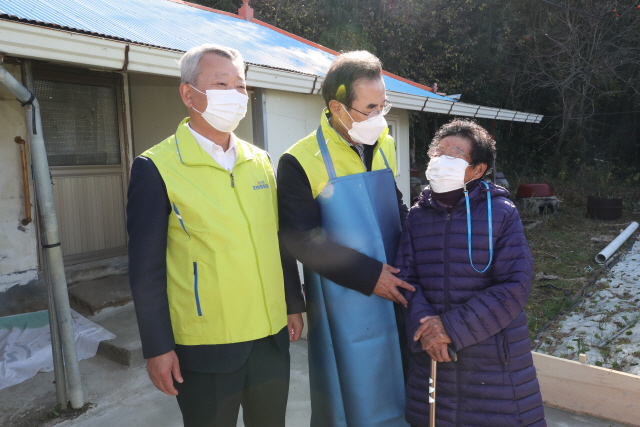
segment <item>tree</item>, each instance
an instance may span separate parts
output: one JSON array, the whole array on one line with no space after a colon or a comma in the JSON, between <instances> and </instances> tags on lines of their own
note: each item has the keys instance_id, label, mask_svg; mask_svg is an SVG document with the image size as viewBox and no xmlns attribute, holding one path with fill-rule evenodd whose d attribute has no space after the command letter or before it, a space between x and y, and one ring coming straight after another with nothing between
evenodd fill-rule
<instances>
[{"instance_id":1,"label":"tree","mask_svg":"<svg viewBox=\"0 0 640 427\"><path fill-rule=\"evenodd\" d=\"M571 157L589 145L586 139L589 133L594 137L593 121L607 104L625 97L636 100L636 104L629 107L638 107L638 89L640 85L640 26L635 1L604 2L599 0L568 1L569 6L539 4L535 11L535 20L538 24L533 27L531 35L523 41L522 69L517 90L518 96L523 97L534 91L553 94L558 100L558 112L561 124L552 137L554 141L553 157L556 172L564 169Z\"/></svg>"},{"instance_id":2,"label":"tree","mask_svg":"<svg viewBox=\"0 0 640 427\"><path fill-rule=\"evenodd\" d=\"M561 4L554 0L253 0L251 4L258 19L338 51L366 49L380 57L386 70L428 86L437 81L440 89L450 94L461 93L464 102L545 114L544 123L537 125L495 121L502 170L533 175L548 172L567 174L585 167L585 163L604 160L617 165L619 176L640 171L640 68L640 12L633 0L566 0ZM450 116L427 113L410 113L413 166L424 167L427 161L426 148L437 127L450 120ZM235 13L242 0L194 0L202 4ZM551 170L546 169L549 157L554 160ZM490 121L478 120L485 127L491 127Z\"/></svg>"}]
</instances>

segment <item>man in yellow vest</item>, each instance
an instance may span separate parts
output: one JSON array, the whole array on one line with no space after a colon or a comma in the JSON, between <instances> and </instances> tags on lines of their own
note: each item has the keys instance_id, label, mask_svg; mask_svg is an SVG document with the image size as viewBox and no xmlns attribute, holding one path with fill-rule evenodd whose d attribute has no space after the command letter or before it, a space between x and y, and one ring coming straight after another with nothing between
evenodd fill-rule
<instances>
[{"instance_id":1,"label":"man in yellow vest","mask_svg":"<svg viewBox=\"0 0 640 427\"><path fill-rule=\"evenodd\" d=\"M186 427L235 427L241 405L245 426L256 427L283 427L289 386L289 342L299 339L303 327L301 313L305 308L296 262L279 244L276 184L271 161L267 153L237 138L232 132L246 113L248 99L242 58L237 50L208 44L190 49L180 61L181 77L180 94L191 116L182 121L173 135L136 158L132 167L128 196L129 270L131 286L149 377L158 389L177 398Z\"/></svg>"},{"instance_id":2,"label":"man in yellow vest","mask_svg":"<svg viewBox=\"0 0 640 427\"><path fill-rule=\"evenodd\" d=\"M408 212L394 180L397 166L394 140L390 137L384 116L391 107L386 97L380 61L370 53L362 51L341 54L334 60L323 81L322 94L327 108L321 113L319 129L291 147L280 159L278 169L278 195L281 233L286 247L304 266L309 331L308 336L312 415L311 427L338 427L354 425L387 427L406 426L404 415L405 406L401 347L407 348L405 334L398 335L399 305L408 305L398 288L414 291L412 286L394 276L399 271L392 266L400 235L400 227Z\"/></svg>"}]
</instances>

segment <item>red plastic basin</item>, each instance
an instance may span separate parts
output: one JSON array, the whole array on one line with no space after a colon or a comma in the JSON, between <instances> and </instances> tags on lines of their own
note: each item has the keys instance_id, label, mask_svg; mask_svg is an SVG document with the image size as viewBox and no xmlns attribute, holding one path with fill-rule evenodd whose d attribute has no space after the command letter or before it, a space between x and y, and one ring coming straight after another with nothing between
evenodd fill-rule
<instances>
[{"instance_id":1,"label":"red plastic basin","mask_svg":"<svg viewBox=\"0 0 640 427\"><path fill-rule=\"evenodd\" d=\"M541 197L548 197L553 196L550 185L546 183L541 183L537 184L521 184L518 188L516 197L520 198Z\"/></svg>"}]
</instances>

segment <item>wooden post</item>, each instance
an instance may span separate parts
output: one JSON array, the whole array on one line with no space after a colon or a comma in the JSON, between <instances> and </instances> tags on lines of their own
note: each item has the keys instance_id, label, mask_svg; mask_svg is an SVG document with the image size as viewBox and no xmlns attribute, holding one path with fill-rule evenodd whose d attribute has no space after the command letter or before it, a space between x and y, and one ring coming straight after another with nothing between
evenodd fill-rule
<instances>
[{"instance_id":1,"label":"wooden post","mask_svg":"<svg viewBox=\"0 0 640 427\"><path fill-rule=\"evenodd\" d=\"M23 226L25 226L32 222L31 212L30 195L28 176L28 170L26 152L26 145L25 140L19 136L14 137L15 142L20 145L21 153L22 172L23 182L23 186L25 209L25 218L21 222Z\"/></svg>"},{"instance_id":2,"label":"wooden post","mask_svg":"<svg viewBox=\"0 0 640 427\"><path fill-rule=\"evenodd\" d=\"M437 362L435 359L431 359L431 375L429 383L429 394L430 416L429 427L435 427L435 423L436 417L435 413L436 409L436 378Z\"/></svg>"}]
</instances>

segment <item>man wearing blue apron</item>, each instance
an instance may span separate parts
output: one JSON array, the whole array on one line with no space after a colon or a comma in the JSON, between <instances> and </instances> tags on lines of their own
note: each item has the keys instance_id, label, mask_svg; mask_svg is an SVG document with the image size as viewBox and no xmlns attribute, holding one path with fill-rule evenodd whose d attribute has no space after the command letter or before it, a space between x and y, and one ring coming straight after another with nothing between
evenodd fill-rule
<instances>
[{"instance_id":1,"label":"man wearing blue apron","mask_svg":"<svg viewBox=\"0 0 640 427\"><path fill-rule=\"evenodd\" d=\"M385 93L380 61L368 52L353 52L337 56L323 80L322 92L327 108L322 112L320 125L315 132L295 144L280 158L277 179L281 239L292 255L303 263L307 297L309 360L312 413L311 427L404 427L405 398L402 359L394 303L407 305L397 287L414 291L414 287L393 276L398 271L392 267L403 222L408 210L395 183L396 159L394 140L390 137L384 116L390 109Z\"/></svg>"}]
</instances>

